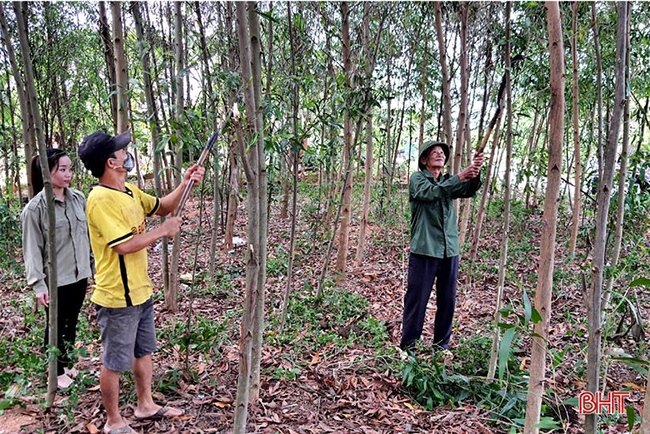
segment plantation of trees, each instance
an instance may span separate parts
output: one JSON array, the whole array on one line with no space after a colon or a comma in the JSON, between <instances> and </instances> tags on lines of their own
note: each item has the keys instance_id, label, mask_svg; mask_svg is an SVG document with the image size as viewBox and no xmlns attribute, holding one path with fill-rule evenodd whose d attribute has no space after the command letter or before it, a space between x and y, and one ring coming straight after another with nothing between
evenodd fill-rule
<instances>
[{"instance_id":1,"label":"plantation of trees","mask_svg":"<svg viewBox=\"0 0 650 434\"><path fill-rule=\"evenodd\" d=\"M650 433L650 2L615 2L2 2L0 15L0 433L298 433L487 432ZM72 302L72 283L80 288Z\"/></svg>"}]
</instances>

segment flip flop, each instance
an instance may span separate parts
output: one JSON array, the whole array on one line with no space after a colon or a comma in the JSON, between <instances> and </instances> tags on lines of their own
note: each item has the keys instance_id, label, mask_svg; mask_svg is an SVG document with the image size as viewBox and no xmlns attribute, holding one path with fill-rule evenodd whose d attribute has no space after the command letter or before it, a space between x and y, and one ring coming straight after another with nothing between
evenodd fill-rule
<instances>
[{"instance_id":1,"label":"flip flop","mask_svg":"<svg viewBox=\"0 0 650 434\"><path fill-rule=\"evenodd\" d=\"M169 416L165 415L172 409L164 404L155 414L149 416L143 417L136 417L135 420L138 421L155 421L160 420L166 417L170 418L175 417L180 417L185 413L181 409L181 414L177 415Z\"/></svg>"},{"instance_id":2,"label":"flip flop","mask_svg":"<svg viewBox=\"0 0 650 434\"><path fill-rule=\"evenodd\" d=\"M136 434L138 433L134 430L127 424L125 426L108 430L107 431L106 427L101 431L105 434Z\"/></svg>"}]
</instances>

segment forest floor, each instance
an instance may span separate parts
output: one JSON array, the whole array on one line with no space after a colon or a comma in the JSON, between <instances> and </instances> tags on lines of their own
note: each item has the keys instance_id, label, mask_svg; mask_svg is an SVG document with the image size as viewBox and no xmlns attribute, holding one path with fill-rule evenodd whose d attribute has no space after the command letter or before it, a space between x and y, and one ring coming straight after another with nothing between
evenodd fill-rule
<instances>
[{"instance_id":1,"label":"forest floor","mask_svg":"<svg viewBox=\"0 0 650 434\"><path fill-rule=\"evenodd\" d=\"M414 359L399 351L402 301L406 286L408 233L406 200L401 192L390 213L382 219L373 214L370 229L367 256L360 267L353 266L359 220L353 217L347 279L339 284L332 278L326 279L324 299L315 299L315 289L330 235L313 229L324 217L316 211L315 185L302 184L294 283L287 324L281 333L277 326L286 280L291 219L279 219L279 204L273 203L270 221L266 308L267 314L260 401L249 407L248 432L266 433L519 432L525 412L525 383L529 365L531 324L525 314L528 296L535 293L542 209L514 206L504 300L523 320L512 315L503 321L518 326L504 358L502 381L484 382L491 341L501 235L499 219L501 203L492 201L476 263L461 260L454 332L450 355L430 353L436 298L432 296L422 341ZM186 211L181 254L181 285L178 313L164 310L159 246L150 249L149 269L154 284L159 351L154 354L154 399L185 409L185 415L177 419L143 423L134 421L135 391L130 373L122 377L121 412L140 433L194 433L227 432L232 429L239 357L239 332L245 276L243 247L224 252L220 236L215 275L209 277L211 204L207 208L196 255L199 211L196 197ZM0 324L0 433L98 433L105 423L98 382L101 348L94 309L87 299L81 314L78 336L79 377L72 387L58 394L53 409L43 412L43 400L46 378L42 342L44 315L35 309L32 293L25 288L18 254L15 269L2 270ZM587 325L580 276L588 266L570 261L565 252L569 224L566 210L559 222L547 382L544 425L559 432L581 433L584 419L568 401L585 389ZM645 379L639 370L611 359L620 354L643 358L649 353L647 339L637 343L628 333L605 343L603 365L608 390L632 390L632 396L625 403L641 414ZM626 432L629 424L625 415L601 417L603 432ZM613 297L614 312L605 330L612 335L625 308L625 297ZM234 235L246 239L245 207L240 204ZM650 307L646 301L636 305L645 324L650 322ZM187 353L186 323L192 297L191 342ZM616 283L619 292L630 295L634 291L622 277ZM629 267L626 276L642 273ZM195 258L198 272L191 278Z\"/></svg>"}]
</instances>

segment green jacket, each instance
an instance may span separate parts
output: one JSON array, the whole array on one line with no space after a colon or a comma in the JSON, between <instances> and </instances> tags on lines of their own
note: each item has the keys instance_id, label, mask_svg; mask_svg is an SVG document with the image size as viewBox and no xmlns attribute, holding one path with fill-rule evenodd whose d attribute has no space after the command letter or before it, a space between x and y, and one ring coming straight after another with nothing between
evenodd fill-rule
<instances>
[{"instance_id":1,"label":"green jacket","mask_svg":"<svg viewBox=\"0 0 650 434\"><path fill-rule=\"evenodd\" d=\"M482 184L478 177L462 182L458 175L442 174L436 179L428 170L419 170L411 176L409 184L409 199L411 207L411 236L410 251L414 253L439 258L453 257L459 255L459 240L456 211L452 199L473 197Z\"/></svg>"}]
</instances>

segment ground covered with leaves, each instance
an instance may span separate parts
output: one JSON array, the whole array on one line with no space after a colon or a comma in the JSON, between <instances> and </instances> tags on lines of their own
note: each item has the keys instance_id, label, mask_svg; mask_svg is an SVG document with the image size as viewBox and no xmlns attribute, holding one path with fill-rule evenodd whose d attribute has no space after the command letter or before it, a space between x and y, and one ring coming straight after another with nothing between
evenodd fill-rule
<instances>
[{"instance_id":1,"label":"ground covered with leaves","mask_svg":"<svg viewBox=\"0 0 650 434\"><path fill-rule=\"evenodd\" d=\"M279 218L278 204L273 204L270 222L265 341L260 402L250 406L248 431L266 433L519 432L523 423L532 325L536 318L531 306L537 278L537 260L542 222L541 207L527 209L515 202L506 278L503 328L505 345L501 345L497 381L486 382L497 281L501 228L502 203L492 200L476 263L461 259L456 315L451 355L431 351L435 302L432 296L423 338L413 357L399 351L402 301L405 290L408 258L408 208L402 191L388 213L373 215L371 224L367 256L359 268L353 264L359 220L353 219L347 278L339 280L330 273L324 284L324 298L316 298L316 287L330 234L319 225L324 219L312 183L302 185L294 281L286 326L279 331L279 317L286 281L291 220ZM177 419L145 423L134 422L135 389L130 373L122 377L121 412L140 433L194 433L227 432L232 428L237 378L239 329L245 278L243 248L224 251L220 242L214 275L209 275L211 206L202 213L197 199L192 201L186 214L181 259L182 281L178 313L164 311L159 245L150 249L150 273L154 282L159 351L154 355L154 399L185 409L185 415ZM72 387L58 394L54 408L44 412L46 360L42 346L44 314L35 307L32 292L25 288L19 248L15 256L3 258L0 322L0 432L61 433L99 433L105 422L98 383L102 352L94 309L87 299L81 314L76 350L80 375ZM568 258L565 252L569 224L568 213L562 209L558 235L546 394L541 427L564 432L582 432L583 419L575 407L579 391L585 390L587 326L581 275L589 276L589 257ZM632 396L626 403L636 415L636 425L643 405L644 369L633 362L648 355L647 339L632 332L634 308L642 322L650 320L650 307L640 288L628 285L648 261L647 222L644 237L626 243L610 309L606 318L603 372L609 390L632 390ZM627 432L628 415L603 416L600 423L605 432ZM240 204L235 234L246 239L245 207ZM581 235L581 248L588 249L589 229Z\"/></svg>"}]
</instances>

